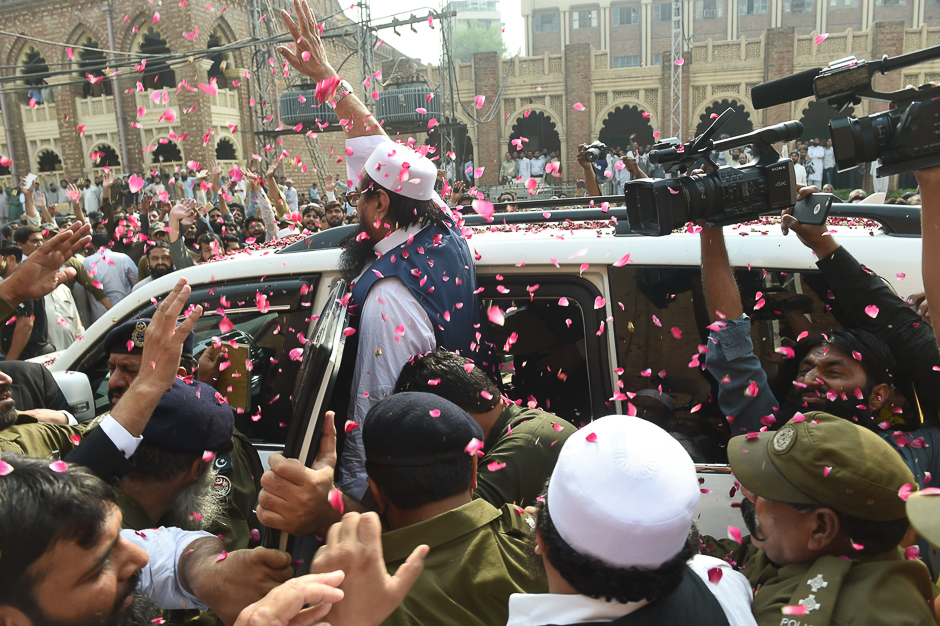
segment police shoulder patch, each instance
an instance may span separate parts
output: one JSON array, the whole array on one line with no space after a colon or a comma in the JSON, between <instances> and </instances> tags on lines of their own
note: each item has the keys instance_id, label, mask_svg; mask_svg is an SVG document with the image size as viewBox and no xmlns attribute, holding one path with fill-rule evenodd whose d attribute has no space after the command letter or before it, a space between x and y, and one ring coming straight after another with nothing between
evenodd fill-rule
<instances>
[{"instance_id":1,"label":"police shoulder patch","mask_svg":"<svg viewBox=\"0 0 940 626\"><path fill-rule=\"evenodd\" d=\"M218 473L225 472L233 468L233 463L230 454L225 454L216 457L214 461L214 468Z\"/></svg>"}]
</instances>

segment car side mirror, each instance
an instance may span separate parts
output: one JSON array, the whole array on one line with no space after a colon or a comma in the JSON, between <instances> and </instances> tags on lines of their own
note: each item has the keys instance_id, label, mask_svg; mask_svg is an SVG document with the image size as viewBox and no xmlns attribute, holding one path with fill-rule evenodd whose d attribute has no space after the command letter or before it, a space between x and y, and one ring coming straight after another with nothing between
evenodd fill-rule
<instances>
[{"instance_id":1,"label":"car side mirror","mask_svg":"<svg viewBox=\"0 0 940 626\"><path fill-rule=\"evenodd\" d=\"M69 405L69 410L78 422L85 422L95 418L96 407L91 385L88 376L83 373L72 371L53 371L53 376Z\"/></svg>"}]
</instances>

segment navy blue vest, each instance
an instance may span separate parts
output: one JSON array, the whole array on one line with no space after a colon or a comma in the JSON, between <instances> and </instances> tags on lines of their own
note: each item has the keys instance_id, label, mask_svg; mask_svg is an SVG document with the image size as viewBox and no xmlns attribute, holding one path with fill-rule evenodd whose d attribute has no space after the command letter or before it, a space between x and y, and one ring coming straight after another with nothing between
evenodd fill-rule
<instances>
[{"instance_id":1,"label":"navy blue vest","mask_svg":"<svg viewBox=\"0 0 940 626\"><path fill-rule=\"evenodd\" d=\"M442 224L430 224L417 233L409 240L377 259L353 285L349 308L352 327L358 329L360 319L358 312L366 301L371 286L382 278L394 276L401 280L424 309L433 325L437 346L470 358L490 376L495 378L496 366L485 324L481 324L481 303L478 297L473 257L465 240L458 232L450 220Z\"/></svg>"}]
</instances>

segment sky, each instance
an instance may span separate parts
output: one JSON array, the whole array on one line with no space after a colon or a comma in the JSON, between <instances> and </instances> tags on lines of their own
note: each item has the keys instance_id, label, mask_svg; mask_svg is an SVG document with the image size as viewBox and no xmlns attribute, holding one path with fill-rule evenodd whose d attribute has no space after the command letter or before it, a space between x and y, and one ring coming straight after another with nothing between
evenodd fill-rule
<instances>
[{"instance_id":1,"label":"sky","mask_svg":"<svg viewBox=\"0 0 940 626\"><path fill-rule=\"evenodd\" d=\"M396 36L391 29L380 31L377 36L407 55L427 63L437 64L440 58L441 42L439 30L432 30L425 24L416 24L417 35L407 27L397 28L401 36ZM412 12L417 16L426 15L428 9L440 10L442 0L371 0L371 14L374 23L387 22L393 15L400 18L407 18ZM499 0L499 6L505 27L504 38L510 55L524 50L524 21L521 16L520 0ZM350 19L358 20L359 10L346 8L345 13ZM338 0L348 8L353 0Z\"/></svg>"}]
</instances>

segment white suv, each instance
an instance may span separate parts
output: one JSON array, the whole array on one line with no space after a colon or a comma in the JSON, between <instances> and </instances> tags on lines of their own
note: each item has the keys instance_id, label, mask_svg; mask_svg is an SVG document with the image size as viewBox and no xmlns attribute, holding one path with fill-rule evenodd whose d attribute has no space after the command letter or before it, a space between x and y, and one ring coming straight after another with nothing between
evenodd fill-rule
<instances>
[{"instance_id":1,"label":"white suv","mask_svg":"<svg viewBox=\"0 0 940 626\"><path fill-rule=\"evenodd\" d=\"M478 255L476 272L486 306L498 306L507 313L504 327L491 326L493 339L501 353L506 394L554 412L577 425L607 414L626 414L633 391L660 386L675 399L676 416L668 428L697 448L703 495L699 521L702 532L723 537L728 526L742 526L739 514L733 507L736 493L724 451L729 431L715 401L715 381L698 366L700 347L706 343L708 323L701 286L699 237L691 231L658 238L616 233L616 221L625 222L624 209L497 214L493 224L474 227L469 243ZM252 361L250 395L236 417L237 427L254 441L264 456L288 443L288 453L312 461L319 437L319 419L349 390L332 390L347 325L336 268L340 253L337 243L353 231L341 226L272 250L252 251L183 271L193 290L190 302L202 304L206 314L196 325L197 352L214 337L225 334L218 327L224 315L235 327L223 337L246 345ZM786 358L777 350L794 339L785 316L772 313L779 307L810 315L821 328L838 325L825 306L813 255L794 235L783 237L774 219L765 219L724 229L731 261L736 266L746 310L750 313L759 291L772 300L754 316L754 347L773 383L789 384ZM883 221L884 227L862 218L836 218L832 233L855 257L890 282L902 296L921 291L919 211L916 207L836 205L835 210L865 211ZM98 415L109 407L107 393L108 366L101 342L113 325L135 317L148 317L177 280L176 272L131 293L50 364L52 372L77 371L88 375ZM533 366L571 357L581 360L565 379ZM306 345L303 361L290 358L291 351ZM784 291L800 295L778 307ZM266 296L269 309L255 301L259 292ZM483 222L475 215L467 224Z\"/></svg>"}]
</instances>

